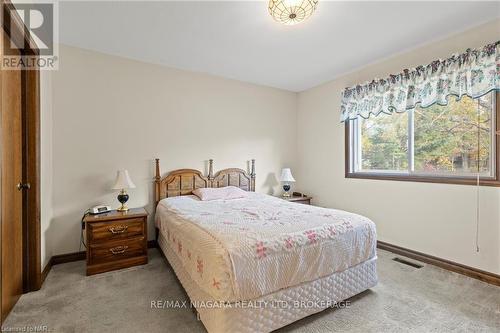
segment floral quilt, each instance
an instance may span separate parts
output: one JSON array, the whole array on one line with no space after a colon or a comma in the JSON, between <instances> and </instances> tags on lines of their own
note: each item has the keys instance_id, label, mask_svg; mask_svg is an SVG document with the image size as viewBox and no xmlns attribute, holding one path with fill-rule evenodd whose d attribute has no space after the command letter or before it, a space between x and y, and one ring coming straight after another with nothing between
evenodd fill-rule
<instances>
[{"instance_id":1,"label":"floral quilt","mask_svg":"<svg viewBox=\"0 0 500 333\"><path fill-rule=\"evenodd\" d=\"M271 196L250 192L247 198L227 200L201 201L193 196L183 196L164 199L158 205L156 213L156 225L179 258L192 279L215 300L228 302L254 299L281 289L317 279L352 267L376 256L376 225L366 217L343 211L293 203Z\"/></svg>"}]
</instances>

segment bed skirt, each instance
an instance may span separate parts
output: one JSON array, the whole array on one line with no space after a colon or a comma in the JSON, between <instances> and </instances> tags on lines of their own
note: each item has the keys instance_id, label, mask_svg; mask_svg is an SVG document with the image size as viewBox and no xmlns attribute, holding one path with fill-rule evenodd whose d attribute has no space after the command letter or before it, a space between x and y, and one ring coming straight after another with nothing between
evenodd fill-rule
<instances>
[{"instance_id":1,"label":"bed skirt","mask_svg":"<svg viewBox=\"0 0 500 333\"><path fill-rule=\"evenodd\" d=\"M245 333L270 332L332 306L339 306L338 303L377 285L376 257L343 271L312 281L277 291L250 301L233 303L226 303L214 302L209 295L199 288L184 269L180 261L167 244L161 232L158 239L158 244L172 267L198 313L200 318L208 332L212 333L233 332Z\"/></svg>"}]
</instances>

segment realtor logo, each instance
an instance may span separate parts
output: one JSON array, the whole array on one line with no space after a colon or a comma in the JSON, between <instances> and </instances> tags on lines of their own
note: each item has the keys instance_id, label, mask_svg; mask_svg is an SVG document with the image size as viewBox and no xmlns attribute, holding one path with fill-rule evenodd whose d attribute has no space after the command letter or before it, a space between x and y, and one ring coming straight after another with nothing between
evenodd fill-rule
<instances>
[{"instance_id":1,"label":"realtor logo","mask_svg":"<svg viewBox=\"0 0 500 333\"><path fill-rule=\"evenodd\" d=\"M54 32L53 15L53 8L54 4L50 3L34 3L28 4L26 3L16 4L16 11L23 21L36 45L38 46L40 55L53 55L54 48L53 47L54 42L53 39ZM16 46L11 43L11 47Z\"/></svg>"},{"instance_id":2,"label":"realtor logo","mask_svg":"<svg viewBox=\"0 0 500 333\"><path fill-rule=\"evenodd\" d=\"M15 8L9 8L10 12L9 17L17 16L23 21L26 28L23 34L29 34L30 39L35 43L38 50L38 56L25 54L17 55L28 45L19 45L13 40L4 46L5 54L4 59L2 59L2 69L6 69L11 70L16 69L20 70L27 69L46 69L50 70L57 69L58 43L57 2L28 2L16 1ZM10 20L10 25L16 25L16 20ZM11 26L11 31L15 31L15 27Z\"/></svg>"}]
</instances>

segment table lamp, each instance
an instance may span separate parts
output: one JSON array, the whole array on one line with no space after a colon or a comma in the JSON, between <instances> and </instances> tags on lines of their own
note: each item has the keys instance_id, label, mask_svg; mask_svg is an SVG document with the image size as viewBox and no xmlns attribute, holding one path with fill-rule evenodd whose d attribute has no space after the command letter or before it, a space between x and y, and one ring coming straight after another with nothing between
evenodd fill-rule
<instances>
[{"instance_id":1,"label":"table lamp","mask_svg":"<svg viewBox=\"0 0 500 333\"><path fill-rule=\"evenodd\" d=\"M121 190L117 198L121 205L116 211L125 212L130 209L124 204L128 201L129 197L125 189L129 189L137 187L132 181L127 170L118 170L116 179L115 184L111 189L117 190Z\"/></svg>"},{"instance_id":2,"label":"table lamp","mask_svg":"<svg viewBox=\"0 0 500 333\"><path fill-rule=\"evenodd\" d=\"M290 184L291 182L295 182L295 180L292 175L290 168L283 168L282 171L280 179L280 181L284 183L283 186L284 194L283 192L283 197L290 197L290 196L289 192L291 187Z\"/></svg>"}]
</instances>

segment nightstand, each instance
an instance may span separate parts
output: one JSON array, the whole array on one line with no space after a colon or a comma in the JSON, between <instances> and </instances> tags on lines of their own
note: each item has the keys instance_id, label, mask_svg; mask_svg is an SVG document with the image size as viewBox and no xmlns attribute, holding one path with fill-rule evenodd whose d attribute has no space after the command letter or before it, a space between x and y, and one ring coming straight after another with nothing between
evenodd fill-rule
<instances>
[{"instance_id":1,"label":"nightstand","mask_svg":"<svg viewBox=\"0 0 500 333\"><path fill-rule=\"evenodd\" d=\"M87 215L83 221L85 223L87 248L87 275L91 275L123 268L144 264L148 263L147 248L147 220L148 212L143 208L134 208L126 212L110 211L112 212L96 215Z\"/></svg>"},{"instance_id":2,"label":"nightstand","mask_svg":"<svg viewBox=\"0 0 500 333\"><path fill-rule=\"evenodd\" d=\"M311 203L312 197L304 196L292 196L290 197L280 197L283 199L287 201L304 204L311 205Z\"/></svg>"}]
</instances>

